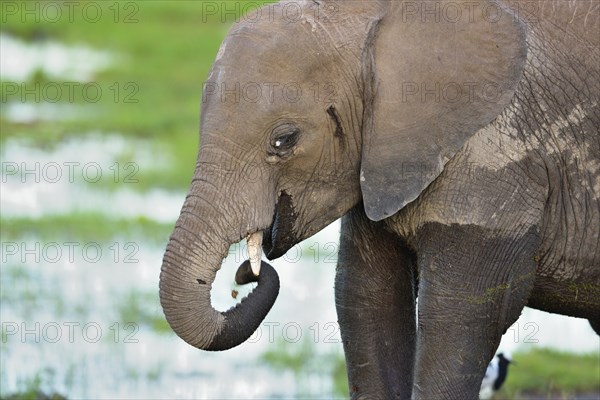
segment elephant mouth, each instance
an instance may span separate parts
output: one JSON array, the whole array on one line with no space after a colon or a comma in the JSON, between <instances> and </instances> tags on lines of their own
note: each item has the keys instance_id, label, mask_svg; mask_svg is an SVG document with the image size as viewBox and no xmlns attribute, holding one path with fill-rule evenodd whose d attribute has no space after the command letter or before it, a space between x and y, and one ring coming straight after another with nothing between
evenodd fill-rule
<instances>
[{"instance_id":1,"label":"elephant mouth","mask_svg":"<svg viewBox=\"0 0 600 400\"><path fill-rule=\"evenodd\" d=\"M262 244L266 257L271 260L281 257L292 247L298 242L295 234L293 228L297 216L294 209L291 196L287 192L282 191L276 205L275 212L271 226L264 231Z\"/></svg>"}]
</instances>

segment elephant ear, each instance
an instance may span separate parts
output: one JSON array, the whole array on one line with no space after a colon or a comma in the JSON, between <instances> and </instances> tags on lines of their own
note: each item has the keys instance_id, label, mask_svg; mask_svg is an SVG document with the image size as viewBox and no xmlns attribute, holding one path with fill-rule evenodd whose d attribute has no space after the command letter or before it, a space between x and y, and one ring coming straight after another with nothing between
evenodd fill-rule
<instances>
[{"instance_id":1,"label":"elephant ear","mask_svg":"<svg viewBox=\"0 0 600 400\"><path fill-rule=\"evenodd\" d=\"M372 220L377 221L394 214L416 198L442 171L445 165L473 134L495 119L510 102L523 71L526 57L525 28L511 12L492 1L469 1L459 2L424 1L420 2L391 1L379 19L373 23L363 54L363 77L365 81L365 107L361 169L361 187L366 214Z\"/></svg>"}]
</instances>

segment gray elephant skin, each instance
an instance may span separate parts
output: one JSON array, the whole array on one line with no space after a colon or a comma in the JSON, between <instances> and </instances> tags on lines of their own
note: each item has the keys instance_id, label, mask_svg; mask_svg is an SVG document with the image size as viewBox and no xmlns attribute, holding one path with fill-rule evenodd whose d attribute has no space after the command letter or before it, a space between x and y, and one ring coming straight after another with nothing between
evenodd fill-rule
<instances>
[{"instance_id":1,"label":"gray elephant skin","mask_svg":"<svg viewBox=\"0 0 600 400\"><path fill-rule=\"evenodd\" d=\"M165 252L160 279L160 299L167 320L175 332L190 345L207 350L224 350L244 342L262 322L280 290L276 272L264 261L257 277L244 262L236 278L239 283L259 281L252 293L235 307L223 313L211 307L210 288L230 246L251 235L263 234L262 247L268 259L280 258L289 248L343 216L335 286L336 306L346 358L351 398L476 399L483 375L504 333L526 307L587 319L600 332L600 21L600 8L596 1L319 1L285 2L259 9L235 24L222 44L205 84L202 103L199 153L191 186Z\"/></svg>"}]
</instances>

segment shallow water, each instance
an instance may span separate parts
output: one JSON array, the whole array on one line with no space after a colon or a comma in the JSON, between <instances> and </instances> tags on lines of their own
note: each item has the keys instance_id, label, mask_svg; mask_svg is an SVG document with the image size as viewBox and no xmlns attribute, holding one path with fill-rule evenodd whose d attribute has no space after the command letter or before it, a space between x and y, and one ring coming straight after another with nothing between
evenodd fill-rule
<instances>
[{"instance_id":1,"label":"shallow water","mask_svg":"<svg viewBox=\"0 0 600 400\"><path fill-rule=\"evenodd\" d=\"M26 264L13 263L9 255L1 270L4 291L1 308L3 332L2 355L2 394L19 389L19 383L39 374L47 379L47 390L60 392L74 398L93 396L97 398L172 398L174 391L177 398L269 398L277 395L292 396L308 388L302 387L292 374L282 376L260 362L260 355L281 340L300 344L302 340L314 341L319 353L341 353L341 347L334 323L336 319L333 303L333 284L334 264L313 262L314 253L292 264L281 260L273 263L280 273L281 295L258 332L246 343L230 351L218 353L201 352L186 344L171 333L163 334L136 320L128 325L118 310L130 300L132 290L145 294L147 312L158 317L162 317L157 298L158 278L163 248L148 248L142 243L133 257L134 263L113 262L114 253L109 252L109 257L89 262L76 252L73 261L65 257L57 262L50 262L42 256L38 263L31 254ZM232 288L240 290L240 298L250 289L236 287L232 282L239 260L246 257L244 248L233 248L213 286L213 304L222 311L236 302L231 297ZM315 378L308 395L331 393L331 382L328 376ZM320 235L310 239L303 250L310 252L309 246L323 245L337 227L333 226ZM33 249L35 240L29 240L26 246ZM236 376L234 382L223 377ZM112 247L110 242L102 250Z\"/></svg>"},{"instance_id":2,"label":"shallow water","mask_svg":"<svg viewBox=\"0 0 600 400\"><path fill-rule=\"evenodd\" d=\"M44 102L30 103L15 101L10 101L3 104L3 109L2 116L7 122L22 124L30 124L35 122L52 121L63 121L72 120L78 118L84 118L92 112L88 107L81 105Z\"/></svg>"},{"instance_id":3,"label":"shallow water","mask_svg":"<svg viewBox=\"0 0 600 400\"><path fill-rule=\"evenodd\" d=\"M127 139L115 133L92 132L87 135L66 140L50 148L40 146L25 140L10 139L5 141L0 152L2 166L0 206L3 218L18 217L39 218L45 215L67 214L74 212L92 212L103 213L112 218L133 218L141 216L159 222L171 222L177 217L185 195L181 193L174 194L157 188L144 193L136 190L140 170L146 172L167 167L169 159L156 150L150 140L136 139ZM115 190L107 190L107 184L116 186Z\"/></svg>"},{"instance_id":4,"label":"shallow water","mask_svg":"<svg viewBox=\"0 0 600 400\"><path fill-rule=\"evenodd\" d=\"M26 42L5 33L0 33L0 77L3 81L2 105L2 118L11 123L24 124L53 121L64 121L89 118L94 112L94 104L101 96L102 89L94 80L97 74L113 64L115 56L106 51L95 50L83 45L66 45L55 41L45 40ZM75 93L83 95L89 104L74 104ZM46 83L41 84L39 80Z\"/></svg>"},{"instance_id":5,"label":"shallow water","mask_svg":"<svg viewBox=\"0 0 600 400\"><path fill-rule=\"evenodd\" d=\"M35 74L40 72L52 79L59 79L67 81L90 82L94 79L96 73L110 66L115 58L109 52L91 49L87 46L81 45L70 46L54 41L46 41L26 42L5 33L0 33L0 77L5 81L18 81L23 82L28 80Z\"/></svg>"}]
</instances>

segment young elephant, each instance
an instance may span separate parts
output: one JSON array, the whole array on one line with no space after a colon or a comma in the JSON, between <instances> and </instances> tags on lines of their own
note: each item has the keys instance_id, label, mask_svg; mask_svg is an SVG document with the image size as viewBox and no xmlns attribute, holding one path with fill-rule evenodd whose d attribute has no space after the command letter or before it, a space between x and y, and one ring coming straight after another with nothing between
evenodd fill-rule
<instances>
[{"instance_id":1,"label":"young elephant","mask_svg":"<svg viewBox=\"0 0 600 400\"><path fill-rule=\"evenodd\" d=\"M238 345L251 335L273 304L279 288L277 274L266 262L258 263L260 240L269 260L282 256L289 248L344 215L336 283L336 303L346 356L352 398L477 398L481 380L503 334L525 306L590 319L596 330L600 328L600 94L599 6L593 1L542 0L528 1L463 0L451 2L399 1L321 1L283 2L257 10L232 28L217 56L204 89L201 122L201 143L193 181L165 254L160 279L160 298L167 319L176 333L194 347L217 351ZM210 287L230 245L247 237L252 244L254 259L238 273L238 282L259 281L257 288L236 307L222 314L211 307ZM419 298L418 325L414 316L417 292Z\"/></svg>"}]
</instances>

